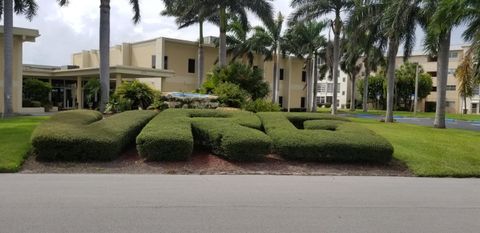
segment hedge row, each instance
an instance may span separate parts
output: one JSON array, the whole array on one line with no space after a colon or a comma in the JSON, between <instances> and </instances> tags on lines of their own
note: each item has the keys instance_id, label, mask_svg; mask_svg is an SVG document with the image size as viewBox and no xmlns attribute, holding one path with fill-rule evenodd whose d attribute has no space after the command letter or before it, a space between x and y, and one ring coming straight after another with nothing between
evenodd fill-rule
<instances>
[{"instance_id":1,"label":"hedge row","mask_svg":"<svg viewBox=\"0 0 480 233\"><path fill-rule=\"evenodd\" d=\"M393 152L393 147L387 140L371 131L356 124L349 122L346 119L312 113L308 114L288 113L258 113L266 132L273 140L274 151L278 154L287 159L295 160L318 161L364 162L387 162L391 160Z\"/></svg>"},{"instance_id":2,"label":"hedge row","mask_svg":"<svg viewBox=\"0 0 480 233\"><path fill-rule=\"evenodd\" d=\"M144 129L137 138L137 148L141 156L151 160L187 160L192 153L195 145L203 146L211 150L215 154L234 160L241 161L254 160L262 157L270 152L271 142L270 138L260 130L262 126L260 121L256 115L251 112L235 111L201 110L179 109L170 109L161 113L150 122Z\"/></svg>"},{"instance_id":3,"label":"hedge row","mask_svg":"<svg viewBox=\"0 0 480 233\"><path fill-rule=\"evenodd\" d=\"M111 160L117 157L125 147L134 143L135 138L142 129L157 113L153 111L129 111L114 115L105 119L100 112L88 110L75 110L58 113L37 127L32 135L32 142L34 150L39 159L50 161L54 160L71 161L98 161Z\"/></svg>"}]
</instances>

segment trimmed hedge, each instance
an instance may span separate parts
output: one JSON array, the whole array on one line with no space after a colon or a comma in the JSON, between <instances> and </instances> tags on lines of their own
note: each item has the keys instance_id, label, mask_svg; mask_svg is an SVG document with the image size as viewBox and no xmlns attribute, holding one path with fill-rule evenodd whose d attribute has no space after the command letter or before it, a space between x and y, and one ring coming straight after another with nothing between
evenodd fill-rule
<instances>
[{"instance_id":1,"label":"trimmed hedge","mask_svg":"<svg viewBox=\"0 0 480 233\"><path fill-rule=\"evenodd\" d=\"M261 158L270 152L271 144L271 140L267 135L260 131L262 127L261 122L255 114L243 111L196 110L184 109L168 109L157 116L146 126L137 138L137 148L141 156L151 160L187 160L193 152L195 145L205 147L211 150L214 154L222 156L232 160L241 161L255 160Z\"/></svg>"},{"instance_id":2,"label":"trimmed hedge","mask_svg":"<svg viewBox=\"0 0 480 233\"><path fill-rule=\"evenodd\" d=\"M391 160L393 152L393 147L387 140L371 131L347 120L347 119L314 113L258 113L260 118L267 133L273 140L274 151L286 159L295 160L318 161L359 162L379 162L383 163Z\"/></svg>"},{"instance_id":3,"label":"trimmed hedge","mask_svg":"<svg viewBox=\"0 0 480 233\"><path fill-rule=\"evenodd\" d=\"M114 115L102 120L103 116L100 112L89 110L74 110L59 113L54 115L48 120L44 122L36 128L32 135L32 142L34 150L39 159L50 161L103 161L115 159L122 151L125 147L134 143L136 137L141 130L157 113L153 111L129 111Z\"/></svg>"}]
</instances>

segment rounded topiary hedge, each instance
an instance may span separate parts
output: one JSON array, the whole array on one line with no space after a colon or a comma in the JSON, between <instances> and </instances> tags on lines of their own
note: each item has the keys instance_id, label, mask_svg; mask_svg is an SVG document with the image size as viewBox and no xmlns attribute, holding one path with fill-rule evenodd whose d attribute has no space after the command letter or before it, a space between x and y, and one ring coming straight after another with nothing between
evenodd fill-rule
<instances>
[{"instance_id":1,"label":"rounded topiary hedge","mask_svg":"<svg viewBox=\"0 0 480 233\"><path fill-rule=\"evenodd\" d=\"M134 143L137 135L142 129L157 113L153 111L128 111L103 119L103 115L99 112L90 110L74 110L59 113L54 115L48 120L39 125L32 134L32 140L33 148L39 159L51 161L59 160L66 161L96 161L111 160L117 157L125 147Z\"/></svg>"},{"instance_id":2,"label":"rounded topiary hedge","mask_svg":"<svg viewBox=\"0 0 480 233\"><path fill-rule=\"evenodd\" d=\"M267 135L260 131L262 127L260 120L255 114L243 111L196 110L182 109L170 109L161 113L150 122L144 129L137 138L137 148L141 156L151 160L187 160L193 152L195 145L199 145L210 149L213 153L227 158L232 160L241 161L255 160L261 158L270 152L271 144L271 139Z\"/></svg>"},{"instance_id":3,"label":"rounded topiary hedge","mask_svg":"<svg viewBox=\"0 0 480 233\"><path fill-rule=\"evenodd\" d=\"M349 122L347 119L312 113L258 113L266 132L273 139L274 152L287 159L296 160L320 161L361 162L379 162L383 163L391 160L393 152L393 147L386 139L363 127L357 124Z\"/></svg>"}]
</instances>

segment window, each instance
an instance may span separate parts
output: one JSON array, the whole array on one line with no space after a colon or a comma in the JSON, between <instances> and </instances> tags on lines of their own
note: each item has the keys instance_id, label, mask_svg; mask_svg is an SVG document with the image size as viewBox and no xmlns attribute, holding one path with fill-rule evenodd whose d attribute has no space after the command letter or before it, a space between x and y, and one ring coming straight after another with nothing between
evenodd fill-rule
<instances>
[{"instance_id":1,"label":"window","mask_svg":"<svg viewBox=\"0 0 480 233\"><path fill-rule=\"evenodd\" d=\"M280 80L284 80L284 69L280 69L280 74L279 75L280 77L279 78Z\"/></svg>"},{"instance_id":2,"label":"window","mask_svg":"<svg viewBox=\"0 0 480 233\"><path fill-rule=\"evenodd\" d=\"M454 59L458 58L458 51L450 51L449 56L450 59Z\"/></svg>"},{"instance_id":3,"label":"window","mask_svg":"<svg viewBox=\"0 0 480 233\"><path fill-rule=\"evenodd\" d=\"M435 56L428 56L427 59L428 62L437 62L437 57Z\"/></svg>"},{"instance_id":4,"label":"window","mask_svg":"<svg viewBox=\"0 0 480 233\"><path fill-rule=\"evenodd\" d=\"M195 73L195 59L188 59L188 73Z\"/></svg>"},{"instance_id":5,"label":"window","mask_svg":"<svg viewBox=\"0 0 480 233\"><path fill-rule=\"evenodd\" d=\"M305 97L301 97L301 106L299 107L304 108L305 108L305 104L306 100Z\"/></svg>"},{"instance_id":6,"label":"window","mask_svg":"<svg viewBox=\"0 0 480 233\"><path fill-rule=\"evenodd\" d=\"M473 95L480 95L480 87L476 86L478 87L474 88L473 93Z\"/></svg>"},{"instance_id":7,"label":"window","mask_svg":"<svg viewBox=\"0 0 480 233\"><path fill-rule=\"evenodd\" d=\"M435 92L437 91L437 87L436 86L432 86L432 90L430 91Z\"/></svg>"},{"instance_id":8,"label":"window","mask_svg":"<svg viewBox=\"0 0 480 233\"><path fill-rule=\"evenodd\" d=\"M279 105L282 109L283 107L283 96L279 96Z\"/></svg>"},{"instance_id":9,"label":"window","mask_svg":"<svg viewBox=\"0 0 480 233\"><path fill-rule=\"evenodd\" d=\"M254 71L255 70L258 70L258 66L253 66Z\"/></svg>"},{"instance_id":10,"label":"window","mask_svg":"<svg viewBox=\"0 0 480 233\"><path fill-rule=\"evenodd\" d=\"M151 60L152 64L151 62L151 66L154 70L156 67L156 55L152 55Z\"/></svg>"},{"instance_id":11,"label":"window","mask_svg":"<svg viewBox=\"0 0 480 233\"><path fill-rule=\"evenodd\" d=\"M332 93L333 91L333 83L328 83L327 86L327 91L328 93Z\"/></svg>"},{"instance_id":12,"label":"window","mask_svg":"<svg viewBox=\"0 0 480 233\"><path fill-rule=\"evenodd\" d=\"M344 96L345 95L345 91L342 91L342 95Z\"/></svg>"},{"instance_id":13,"label":"window","mask_svg":"<svg viewBox=\"0 0 480 233\"><path fill-rule=\"evenodd\" d=\"M337 84L337 93L340 93L340 84Z\"/></svg>"},{"instance_id":14,"label":"window","mask_svg":"<svg viewBox=\"0 0 480 233\"><path fill-rule=\"evenodd\" d=\"M306 75L307 75L306 71L302 71L302 82L306 82Z\"/></svg>"},{"instance_id":15,"label":"window","mask_svg":"<svg viewBox=\"0 0 480 233\"><path fill-rule=\"evenodd\" d=\"M446 107L454 107L455 105L455 101L446 101Z\"/></svg>"},{"instance_id":16,"label":"window","mask_svg":"<svg viewBox=\"0 0 480 233\"><path fill-rule=\"evenodd\" d=\"M426 72L432 77L437 77L437 72L435 71L430 71L432 72Z\"/></svg>"},{"instance_id":17,"label":"window","mask_svg":"<svg viewBox=\"0 0 480 233\"><path fill-rule=\"evenodd\" d=\"M323 103L321 104L325 103L326 99L323 95L322 97L320 97L319 103Z\"/></svg>"},{"instance_id":18,"label":"window","mask_svg":"<svg viewBox=\"0 0 480 233\"><path fill-rule=\"evenodd\" d=\"M341 80L344 82L347 80L344 78Z\"/></svg>"},{"instance_id":19,"label":"window","mask_svg":"<svg viewBox=\"0 0 480 233\"><path fill-rule=\"evenodd\" d=\"M165 67L162 67L166 70L168 70L168 56L164 56L164 62L163 66Z\"/></svg>"},{"instance_id":20,"label":"window","mask_svg":"<svg viewBox=\"0 0 480 233\"><path fill-rule=\"evenodd\" d=\"M448 69L448 75L454 75L456 70L454 69Z\"/></svg>"},{"instance_id":21,"label":"window","mask_svg":"<svg viewBox=\"0 0 480 233\"><path fill-rule=\"evenodd\" d=\"M454 85L447 85L446 88L447 91L455 91L456 90L456 86Z\"/></svg>"},{"instance_id":22,"label":"window","mask_svg":"<svg viewBox=\"0 0 480 233\"><path fill-rule=\"evenodd\" d=\"M324 83L320 83L318 86L318 88L317 92L325 93L326 91L326 85L328 84Z\"/></svg>"}]
</instances>

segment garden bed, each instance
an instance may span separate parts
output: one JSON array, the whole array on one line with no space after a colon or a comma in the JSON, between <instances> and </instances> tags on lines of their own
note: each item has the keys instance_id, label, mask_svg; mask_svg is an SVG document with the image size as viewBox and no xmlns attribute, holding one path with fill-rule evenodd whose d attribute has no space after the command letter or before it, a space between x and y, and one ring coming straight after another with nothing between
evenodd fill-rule
<instances>
[{"instance_id":1,"label":"garden bed","mask_svg":"<svg viewBox=\"0 0 480 233\"><path fill-rule=\"evenodd\" d=\"M287 161L276 155L268 155L264 160L253 162L232 162L203 151L195 151L187 161L171 162L148 162L139 156L135 148L130 148L119 158L113 161L107 162L77 163L61 162L40 162L33 156L26 161L20 173L89 173L114 174L118 173L135 174L172 174L185 175L190 174L213 175L217 174L248 175L306 175L321 176L325 175L342 176L412 176L412 174L401 162L394 160L385 165L377 164L352 164L330 163L316 163L296 161Z\"/></svg>"}]
</instances>

